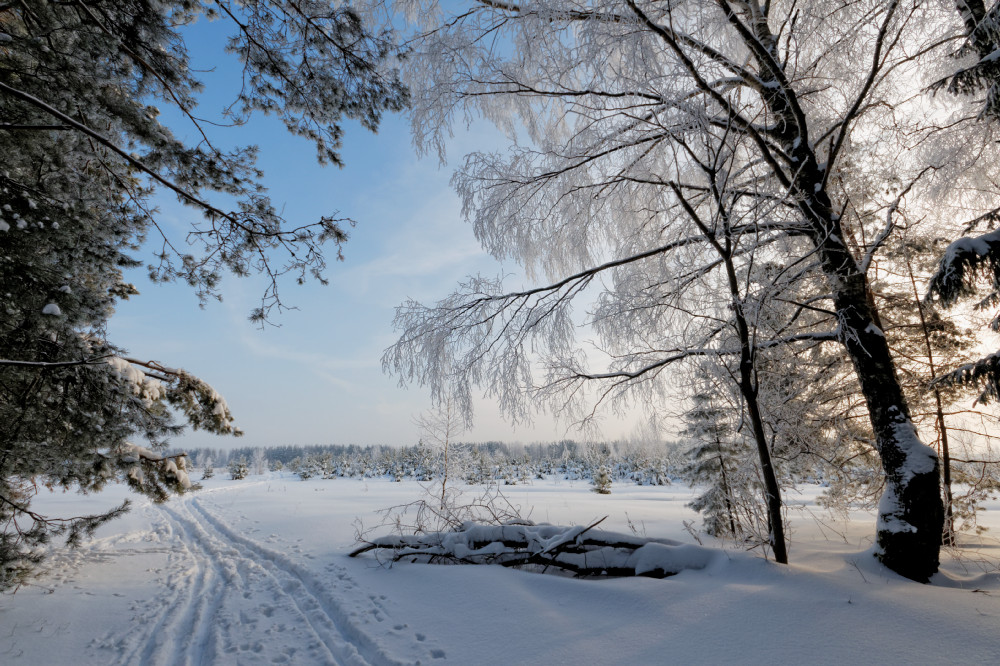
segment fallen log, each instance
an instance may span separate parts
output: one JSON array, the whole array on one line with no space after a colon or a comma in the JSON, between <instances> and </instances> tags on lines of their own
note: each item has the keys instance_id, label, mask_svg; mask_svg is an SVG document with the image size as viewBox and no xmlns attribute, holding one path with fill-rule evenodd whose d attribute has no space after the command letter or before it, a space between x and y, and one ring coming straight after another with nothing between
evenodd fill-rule
<instances>
[{"instance_id":1,"label":"fallen log","mask_svg":"<svg viewBox=\"0 0 1000 666\"><path fill-rule=\"evenodd\" d=\"M389 564L403 561L442 564L490 564L542 572L551 570L579 577L605 577L638 576L663 578L674 575L684 570L705 568L720 556L720 551L666 539L648 538L595 529L605 518L587 526L563 526L524 524L489 525L466 522L454 530L412 535L389 535L365 542L349 554L352 558L372 551L389 553Z\"/></svg>"}]
</instances>

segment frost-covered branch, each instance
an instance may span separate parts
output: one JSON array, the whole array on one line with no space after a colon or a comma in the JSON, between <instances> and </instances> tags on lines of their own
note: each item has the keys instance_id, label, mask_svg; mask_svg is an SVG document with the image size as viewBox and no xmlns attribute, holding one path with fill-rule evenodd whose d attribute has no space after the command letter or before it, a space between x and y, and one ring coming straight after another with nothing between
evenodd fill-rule
<instances>
[{"instance_id":1,"label":"frost-covered branch","mask_svg":"<svg viewBox=\"0 0 1000 666\"><path fill-rule=\"evenodd\" d=\"M884 227L870 244L863 257L860 263L862 272L867 273L876 254L892 233L896 226L895 216L899 209L903 199L923 176L931 170L930 167L924 169L914 178L909 183L900 193L888 208L885 216L886 222Z\"/></svg>"},{"instance_id":2,"label":"frost-covered branch","mask_svg":"<svg viewBox=\"0 0 1000 666\"><path fill-rule=\"evenodd\" d=\"M899 3L893 0L884 12L884 16L877 35L874 40L874 46L867 75L852 104L839 121L839 127L835 137L832 141L827 156L828 165L834 165L849 135L850 129L859 112L869 102L869 94L884 64L882 60L884 52L892 51L901 34L896 32L887 45L886 40ZM823 179L824 186L831 173L831 169L827 169Z\"/></svg>"},{"instance_id":3,"label":"frost-covered branch","mask_svg":"<svg viewBox=\"0 0 1000 666\"><path fill-rule=\"evenodd\" d=\"M510 151L470 155L453 179L477 238L495 258L519 262L535 287L509 293L498 283L475 278L434 308L408 302L397 314L400 342L383 357L384 366L405 381L429 383L438 397L450 383L467 397L472 386L481 387L517 419L539 400L573 419L610 397L614 406L680 404L674 370L710 358L748 391L770 400L756 420L741 412L740 426L755 428L754 441L772 449L796 427L804 440L843 442L848 451L824 456L833 461L860 456L873 464L872 443L879 452L888 490L877 535L882 560L905 575L924 581L936 568L940 533L936 457L917 438L878 311L892 233L901 219L942 221L993 203L988 192L998 179L993 140L962 120L968 111L928 106L917 83L928 67L946 67L955 28L954 7L888 1L873 3L767 3L727 0L690 4L636 0L577 3L543 0L526 4L487 0L422 15L414 50L424 57L408 73L414 89L416 142L441 148L454 122L482 115L513 140ZM665 253L588 272L609 257L631 257L691 237L697 228L701 239ZM574 333L581 324L594 330L593 349L579 349ZM803 435L802 412L827 423ZM572 302L586 303L586 315L571 316ZM539 364L547 371L539 383L531 372ZM867 407L868 425L857 421Z\"/></svg>"},{"instance_id":4,"label":"frost-covered branch","mask_svg":"<svg viewBox=\"0 0 1000 666\"><path fill-rule=\"evenodd\" d=\"M277 280L283 273L293 270L303 273L308 271L318 278L325 264L317 245L332 239L339 247L348 237L338 223L345 221L325 216L318 222L291 229L281 229L276 219L270 219L266 199L257 197L254 204L240 203L240 213L223 211L177 183L95 130L63 113L36 97L0 82L0 91L28 103L57 118L114 153L130 165L174 192L185 202L201 209L212 224L211 230L193 230L190 235L209 237L209 245L217 243L218 247L209 249L208 255L199 262L189 255L181 255L186 281L197 284L203 280L197 276L200 267L211 263L215 256L239 273L247 273L246 260L240 258L246 253L256 256L258 264L270 279L270 285L262 300L262 306L253 313L254 321L263 321L272 305L280 305ZM291 259L286 267L274 268L266 250L277 247L287 250ZM215 223L221 219L231 227L218 228Z\"/></svg>"},{"instance_id":5,"label":"frost-covered branch","mask_svg":"<svg viewBox=\"0 0 1000 666\"><path fill-rule=\"evenodd\" d=\"M729 100L712 86L705 77L702 71L683 50L672 28L665 27L654 21L632 0L625 0L638 19L662 39L676 55L695 84L726 112L725 124L727 128L734 127L750 136L758 146L761 156L773 169L774 176L784 187L789 188L792 182L787 179L784 170L775 157L773 147L758 128L738 111Z\"/></svg>"}]
</instances>

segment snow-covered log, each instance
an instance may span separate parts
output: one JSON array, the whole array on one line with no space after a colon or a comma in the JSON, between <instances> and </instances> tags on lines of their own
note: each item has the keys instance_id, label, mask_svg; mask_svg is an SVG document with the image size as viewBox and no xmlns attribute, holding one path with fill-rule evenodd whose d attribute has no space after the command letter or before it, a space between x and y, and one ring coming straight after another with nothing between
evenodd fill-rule
<instances>
[{"instance_id":1,"label":"snow-covered log","mask_svg":"<svg viewBox=\"0 0 1000 666\"><path fill-rule=\"evenodd\" d=\"M456 530L416 535L390 535L367 542L349 554L352 558L371 551L389 551L392 562L404 561L429 563L492 564L544 572L551 569L581 577L610 576L638 576L664 578L689 569L704 569L721 556L721 551L665 539L648 538L594 529L598 522L588 526L564 526L524 524L490 525L466 523Z\"/></svg>"}]
</instances>

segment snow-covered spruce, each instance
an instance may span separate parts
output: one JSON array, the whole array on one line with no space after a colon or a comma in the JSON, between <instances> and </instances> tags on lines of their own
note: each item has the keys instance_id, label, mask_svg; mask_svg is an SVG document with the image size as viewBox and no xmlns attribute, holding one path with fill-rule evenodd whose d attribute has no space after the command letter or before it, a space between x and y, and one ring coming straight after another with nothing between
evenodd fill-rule
<instances>
[{"instance_id":1,"label":"snow-covered spruce","mask_svg":"<svg viewBox=\"0 0 1000 666\"><path fill-rule=\"evenodd\" d=\"M611 492L612 479L606 466L601 466L597 471L593 478L591 485L593 491L599 494L610 494Z\"/></svg>"},{"instance_id":2,"label":"snow-covered spruce","mask_svg":"<svg viewBox=\"0 0 1000 666\"><path fill-rule=\"evenodd\" d=\"M564 526L525 524L490 525L466 523L456 530L418 535L392 535L374 539L350 553L352 558L371 551L388 551L391 555L390 562L404 561L430 563L491 564L542 572L552 570L581 577L612 576L638 576L664 578L688 569L704 569L722 555L720 551L666 539L646 538L594 529L602 520L589 526Z\"/></svg>"},{"instance_id":3,"label":"snow-covered spruce","mask_svg":"<svg viewBox=\"0 0 1000 666\"><path fill-rule=\"evenodd\" d=\"M249 474L249 468L246 460L242 458L229 462L228 471L232 480L241 480L246 478Z\"/></svg>"}]
</instances>

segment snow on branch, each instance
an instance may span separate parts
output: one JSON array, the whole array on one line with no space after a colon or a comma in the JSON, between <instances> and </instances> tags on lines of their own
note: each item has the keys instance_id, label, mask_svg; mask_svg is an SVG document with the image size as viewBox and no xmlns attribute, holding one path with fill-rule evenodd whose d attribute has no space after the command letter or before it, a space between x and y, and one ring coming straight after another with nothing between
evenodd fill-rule
<instances>
[{"instance_id":1,"label":"snow on branch","mask_svg":"<svg viewBox=\"0 0 1000 666\"><path fill-rule=\"evenodd\" d=\"M194 429L203 429L216 434L242 435L242 431L233 424L233 417L223 396L206 382L182 369L171 368L154 361L142 361L131 358L113 357L107 360L119 374L134 385L133 391L140 399L165 400L172 406L180 410ZM159 377L150 378L136 366L142 367L157 373Z\"/></svg>"},{"instance_id":2,"label":"snow on branch","mask_svg":"<svg viewBox=\"0 0 1000 666\"><path fill-rule=\"evenodd\" d=\"M998 22L1000 22L1000 8L996 5L988 9L986 4L981 0L970 2L959 0L956 7L965 25L965 43L957 55L974 55L978 58L972 66L964 67L932 84L930 88L934 92L943 89L954 95L979 96L985 91L981 113L980 117L996 119L1000 113L1000 89L997 85L997 79L1000 72L1000 48L998 48Z\"/></svg>"},{"instance_id":3,"label":"snow on branch","mask_svg":"<svg viewBox=\"0 0 1000 666\"><path fill-rule=\"evenodd\" d=\"M722 557L721 551L664 539L646 538L594 529L604 518L590 525L568 527L548 525L520 524L490 525L467 523L452 531L418 535L395 535L377 538L350 552L352 558L371 551L388 551L391 563L402 561L445 564L491 564L542 572L552 569L579 577L636 576L663 578L691 569L704 569Z\"/></svg>"},{"instance_id":4,"label":"snow on branch","mask_svg":"<svg viewBox=\"0 0 1000 666\"><path fill-rule=\"evenodd\" d=\"M933 381L932 385L969 385L977 387L981 390L980 394L977 398L977 402L984 404L997 401L1000 397L1000 352L997 352L971 363L963 365Z\"/></svg>"},{"instance_id":5,"label":"snow on branch","mask_svg":"<svg viewBox=\"0 0 1000 666\"><path fill-rule=\"evenodd\" d=\"M945 307L953 305L960 298L973 295L976 291L977 282L981 279L987 279L994 295L1000 286L1000 229L979 236L961 238L951 243L946 250L937 270L930 280L928 299L937 296ZM985 304L992 299L988 298L981 303Z\"/></svg>"},{"instance_id":6,"label":"snow on branch","mask_svg":"<svg viewBox=\"0 0 1000 666\"><path fill-rule=\"evenodd\" d=\"M110 366L113 373L127 389L129 394L147 410L155 404L164 400L181 411L194 429L203 429L216 434L230 434L238 436L243 433L233 424L233 417L223 396L206 382L182 369L167 367L156 361L146 361L109 354L103 354L78 360L49 362L0 359L0 365L28 369L49 370L81 366L102 367Z\"/></svg>"}]
</instances>

